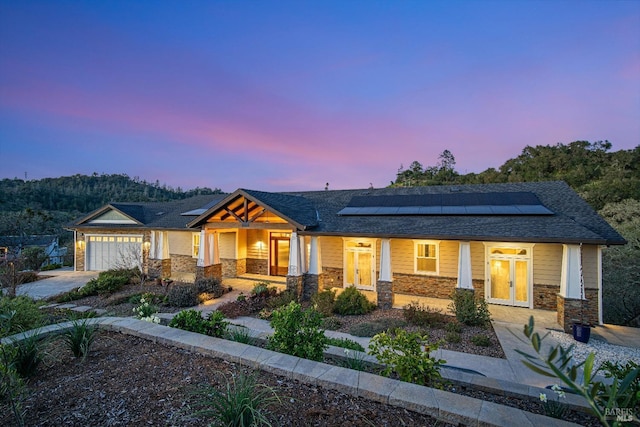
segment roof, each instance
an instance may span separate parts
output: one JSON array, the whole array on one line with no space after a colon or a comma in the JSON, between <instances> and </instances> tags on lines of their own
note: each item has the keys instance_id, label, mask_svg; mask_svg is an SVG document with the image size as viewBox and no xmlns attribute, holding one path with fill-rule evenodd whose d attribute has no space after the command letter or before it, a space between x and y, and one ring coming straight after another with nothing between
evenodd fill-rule
<instances>
[{"instance_id":1,"label":"roof","mask_svg":"<svg viewBox=\"0 0 640 427\"><path fill-rule=\"evenodd\" d=\"M229 195L199 196L183 200L161 203L112 203L77 221L71 228L86 227L87 221L111 209L115 209L133 220L137 224L109 226L115 228L138 227L168 229L185 229L201 226L213 212L238 195L247 197L284 218L303 234L320 235L482 241L517 241L554 243L625 244L625 240L574 191L564 181L413 187L276 193L245 189L240 189ZM410 213L398 209L411 207Z\"/></svg>"}]
</instances>

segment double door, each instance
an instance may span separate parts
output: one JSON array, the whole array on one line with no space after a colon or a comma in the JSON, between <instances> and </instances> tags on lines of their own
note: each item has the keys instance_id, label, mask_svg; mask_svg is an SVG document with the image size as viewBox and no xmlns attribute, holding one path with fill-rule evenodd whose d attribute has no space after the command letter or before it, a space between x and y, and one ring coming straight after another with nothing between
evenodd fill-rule
<instances>
[{"instance_id":1,"label":"double door","mask_svg":"<svg viewBox=\"0 0 640 427\"><path fill-rule=\"evenodd\" d=\"M487 298L488 302L497 304L530 307L530 261L528 257L529 250L522 248L491 248L488 261L489 269L489 280L487 288Z\"/></svg>"},{"instance_id":2,"label":"double door","mask_svg":"<svg viewBox=\"0 0 640 427\"><path fill-rule=\"evenodd\" d=\"M373 291L375 288L375 243L372 241L346 241L345 246L345 286L354 286L360 289Z\"/></svg>"}]
</instances>

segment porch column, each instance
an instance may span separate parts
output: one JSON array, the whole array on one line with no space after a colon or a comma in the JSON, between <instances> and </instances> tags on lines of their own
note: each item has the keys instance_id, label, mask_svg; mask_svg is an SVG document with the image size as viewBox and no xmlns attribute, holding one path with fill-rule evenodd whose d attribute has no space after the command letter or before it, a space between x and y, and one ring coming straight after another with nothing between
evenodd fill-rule
<instances>
[{"instance_id":1,"label":"porch column","mask_svg":"<svg viewBox=\"0 0 640 427\"><path fill-rule=\"evenodd\" d=\"M563 250L560 289L557 301L557 320L566 332L571 332L572 324L580 321L584 295L581 298L581 290L583 286L582 265L582 251L581 245L569 244L563 244Z\"/></svg>"},{"instance_id":2,"label":"porch column","mask_svg":"<svg viewBox=\"0 0 640 427\"><path fill-rule=\"evenodd\" d=\"M390 239L382 239L381 243L380 260L379 277L376 288L377 292L378 307L382 309L391 309L393 306L392 272L391 260Z\"/></svg>"},{"instance_id":3,"label":"porch column","mask_svg":"<svg viewBox=\"0 0 640 427\"><path fill-rule=\"evenodd\" d=\"M209 278L215 278L222 279L222 274L219 255L218 232L206 233L206 230L201 230L200 237L200 241L196 272L196 279Z\"/></svg>"},{"instance_id":4,"label":"porch column","mask_svg":"<svg viewBox=\"0 0 640 427\"><path fill-rule=\"evenodd\" d=\"M169 251L169 246L168 231L151 231L150 236L150 243L147 270L150 277L159 279L163 277L169 277L171 274L171 267Z\"/></svg>"},{"instance_id":5,"label":"porch column","mask_svg":"<svg viewBox=\"0 0 640 427\"><path fill-rule=\"evenodd\" d=\"M300 244L297 233L295 231L291 233L290 239L288 272L287 277L287 290L293 291L299 301L303 296L303 278L301 270L301 257Z\"/></svg>"},{"instance_id":6,"label":"porch column","mask_svg":"<svg viewBox=\"0 0 640 427\"><path fill-rule=\"evenodd\" d=\"M458 276L456 287L458 289L463 289L474 290L472 279L471 259L470 250L470 242L465 242L461 241L459 244Z\"/></svg>"},{"instance_id":7,"label":"porch column","mask_svg":"<svg viewBox=\"0 0 640 427\"><path fill-rule=\"evenodd\" d=\"M303 274L307 272L307 254L305 241L305 237L303 236L298 236L299 242L299 248L300 270L300 274Z\"/></svg>"},{"instance_id":8,"label":"porch column","mask_svg":"<svg viewBox=\"0 0 640 427\"><path fill-rule=\"evenodd\" d=\"M304 277L303 290L303 294L302 298L305 300L309 299L322 288L322 272L320 249L317 236L311 236L309 253L308 270Z\"/></svg>"}]
</instances>

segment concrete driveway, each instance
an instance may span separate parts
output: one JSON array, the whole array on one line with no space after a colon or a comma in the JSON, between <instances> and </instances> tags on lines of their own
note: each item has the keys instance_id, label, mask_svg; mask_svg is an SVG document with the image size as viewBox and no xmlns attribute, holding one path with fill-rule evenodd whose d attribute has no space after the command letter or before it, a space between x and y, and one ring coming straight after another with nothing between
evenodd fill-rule
<instances>
[{"instance_id":1,"label":"concrete driveway","mask_svg":"<svg viewBox=\"0 0 640 427\"><path fill-rule=\"evenodd\" d=\"M70 269L61 269L43 272L39 275L46 277L35 282L19 285L16 291L17 295L26 295L36 299L47 299L62 294L71 290L76 289L84 285L93 278L97 277L98 272L73 271Z\"/></svg>"}]
</instances>

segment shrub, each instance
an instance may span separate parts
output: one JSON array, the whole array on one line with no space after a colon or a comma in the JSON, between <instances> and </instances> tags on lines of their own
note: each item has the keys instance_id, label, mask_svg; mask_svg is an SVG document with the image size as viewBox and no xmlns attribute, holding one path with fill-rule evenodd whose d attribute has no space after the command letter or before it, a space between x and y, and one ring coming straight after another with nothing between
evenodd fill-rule
<instances>
[{"instance_id":1,"label":"shrub","mask_svg":"<svg viewBox=\"0 0 640 427\"><path fill-rule=\"evenodd\" d=\"M226 317L231 319L243 316L249 316L252 312L251 308L251 304L248 300L244 299L243 300L231 301L223 304L218 307L217 310L223 313Z\"/></svg>"},{"instance_id":2,"label":"shrub","mask_svg":"<svg viewBox=\"0 0 640 427\"><path fill-rule=\"evenodd\" d=\"M207 328L205 324L205 319L202 317L201 312L191 309L189 310L185 310L178 313L173 317L169 324L170 327L178 328L184 330L204 334L206 333Z\"/></svg>"},{"instance_id":3,"label":"shrub","mask_svg":"<svg viewBox=\"0 0 640 427\"><path fill-rule=\"evenodd\" d=\"M365 351L364 347L356 341L346 338L335 338L327 337L327 344L333 346L363 352Z\"/></svg>"},{"instance_id":4,"label":"shrub","mask_svg":"<svg viewBox=\"0 0 640 427\"><path fill-rule=\"evenodd\" d=\"M397 373L401 380L421 385L439 385L435 382L441 379L440 368L447 361L430 357L430 352L439 349L439 343L428 343L428 336L408 332L402 329L397 329L392 333L380 333L373 337L369 345L369 354L376 357L379 361L387 366L383 371L383 375L388 376L393 372ZM421 349L424 344L425 350Z\"/></svg>"},{"instance_id":5,"label":"shrub","mask_svg":"<svg viewBox=\"0 0 640 427\"><path fill-rule=\"evenodd\" d=\"M218 311L212 311L207 317L205 324L205 331L206 335L214 337L220 338L226 335L229 322L224 320L225 319L224 314Z\"/></svg>"},{"instance_id":6,"label":"shrub","mask_svg":"<svg viewBox=\"0 0 640 427\"><path fill-rule=\"evenodd\" d=\"M280 307L288 305L291 302L296 301L296 297L294 292L290 290L285 290L275 295L270 297L266 302L266 307L270 309L276 309Z\"/></svg>"},{"instance_id":7,"label":"shrub","mask_svg":"<svg viewBox=\"0 0 640 427\"><path fill-rule=\"evenodd\" d=\"M190 285L173 285L169 290L167 294L167 305L174 307L192 307L198 305L199 301L197 292L194 286Z\"/></svg>"},{"instance_id":8,"label":"shrub","mask_svg":"<svg viewBox=\"0 0 640 427\"><path fill-rule=\"evenodd\" d=\"M24 264L25 269L32 270L39 270L43 263L46 261L47 257L44 248L38 247L27 247L22 250L21 254Z\"/></svg>"},{"instance_id":9,"label":"shrub","mask_svg":"<svg viewBox=\"0 0 640 427\"><path fill-rule=\"evenodd\" d=\"M319 361L323 359L323 353L327 346L325 337L323 332L320 328L322 318L319 313L312 309L303 310L300 304L292 301L291 303L274 311L272 315L271 325L274 329L273 335L268 338L268 348L272 350L277 351L312 360Z\"/></svg>"},{"instance_id":10,"label":"shrub","mask_svg":"<svg viewBox=\"0 0 640 427\"><path fill-rule=\"evenodd\" d=\"M197 280L194 284L195 289L198 296L201 302L211 299L220 298L225 292L220 279L214 278L202 278Z\"/></svg>"},{"instance_id":11,"label":"shrub","mask_svg":"<svg viewBox=\"0 0 640 427\"><path fill-rule=\"evenodd\" d=\"M22 283L22 284L34 282L38 280L38 276L37 272L33 271L22 271L18 273L18 283Z\"/></svg>"},{"instance_id":12,"label":"shrub","mask_svg":"<svg viewBox=\"0 0 640 427\"><path fill-rule=\"evenodd\" d=\"M97 278L92 279L85 285L79 289L79 293L83 296L102 295L110 295L122 289L127 284L131 282L131 280L135 273L132 269L119 269L117 270L111 270L100 272Z\"/></svg>"},{"instance_id":13,"label":"shrub","mask_svg":"<svg viewBox=\"0 0 640 427\"><path fill-rule=\"evenodd\" d=\"M38 334L32 334L27 337L13 343L13 346L15 350L13 358L13 365L20 376L26 378L33 376L44 359L44 352L42 351L41 344Z\"/></svg>"},{"instance_id":14,"label":"shrub","mask_svg":"<svg viewBox=\"0 0 640 427\"><path fill-rule=\"evenodd\" d=\"M269 282L260 282L256 284L255 284L251 292L251 295L255 297L267 297L270 291L269 284Z\"/></svg>"},{"instance_id":15,"label":"shrub","mask_svg":"<svg viewBox=\"0 0 640 427\"><path fill-rule=\"evenodd\" d=\"M389 319L382 319L370 322L365 322L351 326L349 329L349 334L361 337L372 337L377 334L383 332L406 326L406 322L400 319L395 319L391 318Z\"/></svg>"},{"instance_id":16,"label":"shrub","mask_svg":"<svg viewBox=\"0 0 640 427\"><path fill-rule=\"evenodd\" d=\"M91 347L93 344L97 335L97 328L93 325L88 324L86 320L81 321L74 321L72 327L63 334L63 341L65 344L76 358L80 358L84 361L88 355Z\"/></svg>"},{"instance_id":17,"label":"shrub","mask_svg":"<svg viewBox=\"0 0 640 427\"><path fill-rule=\"evenodd\" d=\"M331 317L326 317L322 319L322 327L327 330L336 330L342 327L342 322L337 318L333 316Z\"/></svg>"},{"instance_id":18,"label":"shrub","mask_svg":"<svg viewBox=\"0 0 640 427\"><path fill-rule=\"evenodd\" d=\"M227 330L226 335L226 339L237 342L245 344L252 344L253 339L246 327L237 326Z\"/></svg>"},{"instance_id":19,"label":"shrub","mask_svg":"<svg viewBox=\"0 0 640 427\"><path fill-rule=\"evenodd\" d=\"M451 311L455 313L457 320L467 325L474 326L480 326L485 327L490 324L491 318L486 301L481 298L475 298L474 292L469 290L455 290L451 297L453 300L449 307Z\"/></svg>"},{"instance_id":20,"label":"shrub","mask_svg":"<svg viewBox=\"0 0 640 427\"><path fill-rule=\"evenodd\" d=\"M324 290L317 293L312 296L311 301L315 310L317 311L325 317L329 317L333 314L335 306L335 302L336 294L335 290Z\"/></svg>"},{"instance_id":21,"label":"shrub","mask_svg":"<svg viewBox=\"0 0 640 427\"><path fill-rule=\"evenodd\" d=\"M197 409L196 415L213 418L220 425L237 427L262 426L271 426L266 414L268 408L280 402L280 398L273 389L263 384L257 384L254 377L241 374L236 377L232 377L231 381L227 380L226 385L222 391L210 385L203 386L195 393L196 399L193 406Z\"/></svg>"},{"instance_id":22,"label":"shrub","mask_svg":"<svg viewBox=\"0 0 640 427\"><path fill-rule=\"evenodd\" d=\"M445 329L448 332L452 332L460 334L462 331L462 325L457 321L453 321L446 324Z\"/></svg>"},{"instance_id":23,"label":"shrub","mask_svg":"<svg viewBox=\"0 0 640 427\"><path fill-rule=\"evenodd\" d=\"M57 263L53 264L51 264L44 266L39 270L41 271L49 271L58 269L62 267L62 265Z\"/></svg>"},{"instance_id":24,"label":"shrub","mask_svg":"<svg viewBox=\"0 0 640 427\"><path fill-rule=\"evenodd\" d=\"M5 296L0 296L0 314L8 315L15 310L9 328L3 333L10 335L42 326L45 320L45 315L39 308L39 304L32 299L26 296L9 297Z\"/></svg>"},{"instance_id":25,"label":"shrub","mask_svg":"<svg viewBox=\"0 0 640 427\"><path fill-rule=\"evenodd\" d=\"M443 315L441 309L436 309L420 303L419 301L412 301L403 308L403 314L405 319L411 324L423 327L439 325L445 322L445 315Z\"/></svg>"},{"instance_id":26,"label":"shrub","mask_svg":"<svg viewBox=\"0 0 640 427\"><path fill-rule=\"evenodd\" d=\"M450 343L460 343L461 341L461 337L460 333L453 331L448 331L445 336L445 340Z\"/></svg>"},{"instance_id":27,"label":"shrub","mask_svg":"<svg viewBox=\"0 0 640 427\"><path fill-rule=\"evenodd\" d=\"M365 371L369 363L364 360L364 355L363 350L353 351L345 347L344 352L345 357L342 361L341 365L346 368L361 371Z\"/></svg>"},{"instance_id":28,"label":"shrub","mask_svg":"<svg viewBox=\"0 0 640 427\"><path fill-rule=\"evenodd\" d=\"M471 337L471 341L474 345L484 347L488 347L491 345L491 341L489 337L485 335L481 334L477 335L475 335Z\"/></svg>"},{"instance_id":29,"label":"shrub","mask_svg":"<svg viewBox=\"0 0 640 427\"><path fill-rule=\"evenodd\" d=\"M353 286L349 286L341 294L337 296L335 303L334 312L343 315L355 315L366 314L372 311L376 308L376 305L368 300L365 295Z\"/></svg>"}]
</instances>

